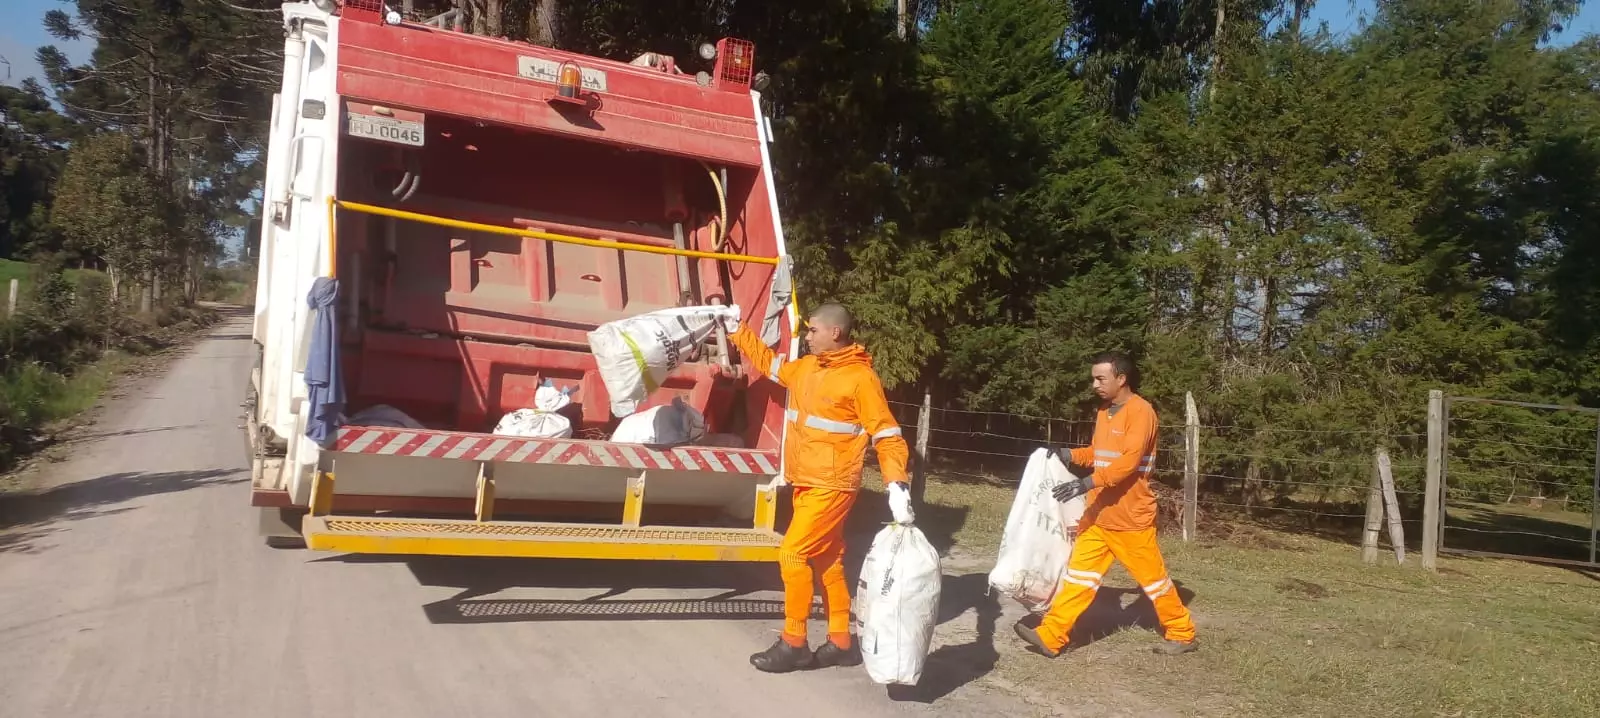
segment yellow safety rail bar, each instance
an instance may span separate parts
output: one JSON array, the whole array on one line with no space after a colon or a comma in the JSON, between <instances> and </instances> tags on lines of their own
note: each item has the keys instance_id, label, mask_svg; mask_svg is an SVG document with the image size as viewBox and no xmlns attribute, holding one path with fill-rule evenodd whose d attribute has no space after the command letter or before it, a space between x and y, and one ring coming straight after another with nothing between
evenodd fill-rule
<instances>
[{"instance_id":1,"label":"yellow safety rail bar","mask_svg":"<svg viewBox=\"0 0 1600 718\"><path fill-rule=\"evenodd\" d=\"M337 278L337 267L338 249L336 231L337 226L336 219L336 199L330 196L328 201L327 216L329 224L328 230L329 234L329 272L328 277Z\"/></svg>"},{"instance_id":2,"label":"yellow safety rail bar","mask_svg":"<svg viewBox=\"0 0 1600 718\"><path fill-rule=\"evenodd\" d=\"M333 200L333 204L340 208L374 215L460 229L505 235L532 238L575 245L713 260L731 261L776 266L780 260L775 257L762 257L749 255L681 249L641 244L578 237L541 231L463 221L344 200Z\"/></svg>"}]
</instances>

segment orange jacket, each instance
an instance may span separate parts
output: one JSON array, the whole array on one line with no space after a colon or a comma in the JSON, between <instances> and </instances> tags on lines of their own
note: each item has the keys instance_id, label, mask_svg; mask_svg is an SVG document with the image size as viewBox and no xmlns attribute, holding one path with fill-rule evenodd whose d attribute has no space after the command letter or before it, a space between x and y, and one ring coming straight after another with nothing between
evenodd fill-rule
<instances>
[{"instance_id":1,"label":"orange jacket","mask_svg":"<svg viewBox=\"0 0 1600 718\"><path fill-rule=\"evenodd\" d=\"M889 409L881 382L874 372L870 355L859 345L788 361L763 344L758 334L743 325L730 339L757 369L789 390L790 406L786 416L785 480L794 485L852 491L859 490L868 441L875 445L885 484L906 480L909 451L900 428Z\"/></svg>"},{"instance_id":2,"label":"orange jacket","mask_svg":"<svg viewBox=\"0 0 1600 718\"><path fill-rule=\"evenodd\" d=\"M1122 531L1142 530L1154 526L1157 511L1155 497L1148 485L1156 456L1158 419L1153 406L1141 396L1134 395L1121 405L1100 409L1097 414L1091 446L1071 450L1072 463L1093 466L1093 479L1096 487L1087 494L1085 512L1079 525L1080 532L1095 524L1107 530Z\"/></svg>"}]
</instances>

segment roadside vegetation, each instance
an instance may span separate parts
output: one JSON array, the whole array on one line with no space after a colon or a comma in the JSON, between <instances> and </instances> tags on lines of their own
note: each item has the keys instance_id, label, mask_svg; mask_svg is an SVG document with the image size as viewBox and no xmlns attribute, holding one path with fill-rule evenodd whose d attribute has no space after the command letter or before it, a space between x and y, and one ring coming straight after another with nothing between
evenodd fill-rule
<instances>
[{"instance_id":1,"label":"roadside vegetation","mask_svg":"<svg viewBox=\"0 0 1600 718\"><path fill-rule=\"evenodd\" d=\"M30 266L8 261L3 269L15 272L20 265L29 269L16 314L0 321L0 470L8 468L20 457L48 442L55 428L94 405L111 380L134 359L168 348L218 319L216 311L197 305L161 304L149 312L130 311L111 302L106 276L92 271L64 271L62 267L48 263Z\"/></svg>"}]
</instances>

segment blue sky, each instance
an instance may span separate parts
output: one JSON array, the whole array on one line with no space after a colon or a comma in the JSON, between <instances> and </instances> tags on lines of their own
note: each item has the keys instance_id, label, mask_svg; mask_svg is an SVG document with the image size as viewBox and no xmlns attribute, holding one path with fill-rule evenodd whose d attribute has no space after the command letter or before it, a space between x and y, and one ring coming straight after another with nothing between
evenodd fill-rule
<instances>
[{"instance_id":1,"label":"blue sky","mask_svg":"<svg viewBox=\"0 0 1600 718\"><path fill-rule=\"evenodd\" d=\"M43 75L33 57L34 51L42 45L55 44L66 52L69 58L76 63L85 61L92 49L92 41L60 43L46 33L41 23L44 13L52 9L70 9L76 5L71 0L0 0L0 56L9 61L10 78L5 80L7 67L0 63L0 82L16 85L25 77ZM1326 21L1330 30L1337 35L1348 34L1358 30L1361 17L1371 17L1373 0L1321 0L1314 6L1311 16L1313 23ZM1552 40L1554 45L1568 44L1589 33L1600 32L1600 0L1586 2L1580 14L1567 30Z\"/></svg>"},{"instance_id":2,"label":"blue sky","mask_svg":"<svg viewBox=\"0 0 1600 718\"><path fill-rule=\"evenodd\" d=\"M10 63L10 78L5 80L7 69L5 64L0 64L0 83L18 85L25 77L34 76L42 80L42 72L34 58L35 50L40 46L53 44L63 50L71 61L78 63L86 62L93 47L93 41L85 40L69 43L63 43L50 36L43 27L42 18L47 11L54 9L75 10L75 2L58 0L0 0L0 56Z\"/></svg>"},{"instance_id":3,"label":"blue sky","mask_svg":"<svg viewBox=\"0 0 1600 718\"><path fill-rule=\"evenodd\" d=\"M1361 20L1373 16L1374 1L1370 0L1317 0L1310 15L1313 26L1320 22L1326 22L1331 33L1338 36L1351 34L1359 30ZM1600 32L1600 0L1587 0L1576 18L1559 34L1551 38L1550 44L1558 46L1568 45L1588 34ZM27 2L36 0L21 0Z\"/></svg>"}]
</instances>

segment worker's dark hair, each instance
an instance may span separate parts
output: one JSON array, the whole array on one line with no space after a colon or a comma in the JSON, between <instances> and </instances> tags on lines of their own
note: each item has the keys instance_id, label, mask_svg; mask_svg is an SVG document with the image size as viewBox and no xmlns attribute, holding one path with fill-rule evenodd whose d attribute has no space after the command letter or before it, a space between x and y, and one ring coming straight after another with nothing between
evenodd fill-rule
<instances>
[{"instance_id":1,"label":"worker's dark hair","mask_svg":"<svg viewBox=\"0 0 1600 718\"><path fill-rule=\"evenodd\" d=\"M840 328L841 332L841 339L849 339L852 334L855 321L853 315L848 308L841 304L830 301L819 306L809 314L810 318L818 319L824 324Z\"/></svg>"},{"instance_id":2,"label":"worker's dark hair","mask_svg":"<svg viewBox=\"0 0 1600 718\"><path fill-rule=\"evenodd\" d=\"M1107 351L1094 356L1091 362L1091 366L1096 366L1100 364L1110 364L1115 375L1125 376L1130 387L1137 388L1138 382L1138 368L1134 361L1125 354L1115 351Z\"/></svg>"}]
</instances>

